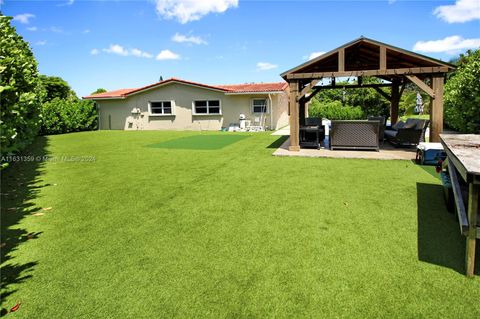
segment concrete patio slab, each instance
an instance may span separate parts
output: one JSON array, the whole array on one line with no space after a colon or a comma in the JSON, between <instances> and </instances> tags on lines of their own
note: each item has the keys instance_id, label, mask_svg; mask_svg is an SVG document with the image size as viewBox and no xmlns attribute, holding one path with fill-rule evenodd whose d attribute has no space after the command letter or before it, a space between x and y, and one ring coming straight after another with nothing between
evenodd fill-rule
<instances>
[{"instance_id":1,"label":"concrete patio slab","mask_svg":"<svg viewBox=\"0 0 480 319\"><path fill-rule=\"evenodd\" d=\"M367 159L388 160L414 160L416 155L416 149L412 148L396 148L386 142L381 147L380 151L346 150L331 150L323 147L319 150L315 149L301 149L297 152L289 151L288 148L290 142L288 138L273 154L275 156L289 156L312 157L337 158Z\"/></svg>"},{"instance_id":2,"label":"concrete patio slab","mask_svg":"<svg viewBox=\"0 0 480 319\"><path fill-rule=\"evenodd\" d=\"M289 136L290 134L290 126L286 126L273 132L271 135L276 136Z\"/></svg>"}]
</instances>

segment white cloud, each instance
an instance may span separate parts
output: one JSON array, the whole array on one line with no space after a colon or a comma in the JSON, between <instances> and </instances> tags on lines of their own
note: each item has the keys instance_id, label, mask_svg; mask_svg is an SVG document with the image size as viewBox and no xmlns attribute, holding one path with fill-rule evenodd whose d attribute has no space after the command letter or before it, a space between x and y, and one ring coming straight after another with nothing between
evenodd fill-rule
<instances>
[{"instance_id":1,"label":"white cloud","mask_svg":"<svg viewBox=\"0 0 480 319\"><path fill-rule=\"evenodd\" d=\"M166 50L162 50L156 57L156 60L177 60L181 58L180 55L173 52L167 49Z\"/></svg>"},{"instance_id":2,"label":"white cloud","mask_svg":"<svg viewBox=\"0 0 480 319\"><path fill-rule=\"evenodd\" d=\"M90 29L86 29L81 33L86 34L90 33Z\"/></svg>"},{"instance_id":3,"label":"white cloud","mask_svg":"<svg viewBox=\"0 0 480 319\"><path fill-rule=\"evenodd\" d=\"M47 44L47 41L43 40L39 41L38 41L34 44L38 46L43 46Z\"/></svg>"},{"instance_id":4,"label":"white cloud","mask_svg":"<svg viewBox=\"0 0 480 319\"><path fill-rule=\"evenodd\" d=\"M145 52L142 51L136 48L130 50L130 54L133 56L147 58L152 58L153 56L152 54Z\"/></svg>"},{"instance_id":5,"label":"white cloud","mask_svg":"<svg viewBox=\"0 0 480 319\"><path fill-rule=\"evenodd\" d=\"M101 50L107 53L115 54L123 56L128 56L128 50L126 50L123 46L116 44L112 44L109 48L105 49L103 49Z\"/></svg>"},{"instance_id":6,"label":"white cloud","mask_svg":"<svg viewBox=\"0 0 480 319\"><path fill-rule=\"evenodd\" d=\"M113 44L106 48L102 49L102 51L107 53L114 54L122 56L132 56L144 58L151 58L154 56L153 55L147 52L145 52L136 48L134 48L129 50L118 44ZM100 50L94 49L89 52L93 55L99 54Z\"/></svg>"},{"instance_id":7,"label":"white cloud","mask_svg":"<svg viewBox=\"0 0 480 319\"><path fill-rule=\"evenodd\" d=\"M27 30L30 31L37 31L38 29L38 28L34 26L32 27L27 27Z\"/></svg>"},{"instance_id":8,"label":"white cloud","mask_svg":"<svg viewBox=\"0 0 480 319\"><path fill-rule=\"evenodd\" d=\"M453 35L440 40L420 41L416 42L413 48L414 51L428 52L433 53L445 52L451 54L455 54L462 50L469 49L475 49L480 47L480 38L466 39L457 35Z\"/></svg>"},{"instance_id":9,"label":"white cloud","mask_svg":"<svg viewBox=\"0 0 480 319\"><path fill-rule=\"evenodd\" d=\"M446 5L440 6L436 8L433 13L439 18L449 23L462 23L474 20L480 19L480 2L477 0L457 0L455 4L451 5Z\"/></svg>"},{"instance_id":10,"label":"white cloud","mask_svg":"<svg viewBox=\"0 0 480 319\"><path fill-rule=\"evenodd\" d=\"M59 27L53 26L47 29L50 31L56 33L65 33L63 29Z\"/></svg>"},{"instance_id":11,"label":"white cloud","mask_svg":"<svg viewBox=\"0 0 480 319\"><path fill-rule=\"evenodd\" d=\"M30 20L30 19L35 18L35 15L30 13L23 13L25 14L21 14L14 16L13 21L18 21L20 23L25 24L29 24Z\"/></svg>"},{"instance_id":12,"label":"white cloud","mask_svg":"<svg viewBox=\"0 0 480 319\"><path fill-rule=\"evenodd\" d=\"M202 44L209 44L205 40L198 36L188 36L177 33L172 37L172 41L180 43L190 43L199 45Z\"/></svg>"},{"instance_id":13,"label":"white cloud","mask_svg":"<svg viewBox=\"0 0 480 319\"><path fill-rule=\"evenodd\" d=\"M307 57L305 57L309 60L313 59L317 57L326 53L325 51L319 51L317 52L313 52Z\"/></svg>"},{"instance_id":14,"label":"white cloud","mask_svg":"<svg viewBox=\"0 0 480 319\"><path fill-rule=\"evenodd\" d=\"M257 70L261 71L273 69L278 67L278 65L273 64L266 62L258 62L257 65Z\"/></svg>"},{"instance_id":15,"label":"white cloud","mask_svg":"<svg viewBox=\"0 0 480 319\"><path fill-rule=\"evenodd\" d=\"M91 50L90 53L92 55L97 55L101 52L97 49L95 48Z\"/></svg>"},{"instance_id":16,"label":"white cloud","mask_svg":"<svg viewBox=\"0 0 480 319\"><path fill-rule=\"evenodd\" d=\"M230 8L238 6L238 0L155 0L157 13L165 19L170 19L174 18L178 21L183 24L193 21L195 21L210 13L222 13Z\"/></svg>"}]
</instances>

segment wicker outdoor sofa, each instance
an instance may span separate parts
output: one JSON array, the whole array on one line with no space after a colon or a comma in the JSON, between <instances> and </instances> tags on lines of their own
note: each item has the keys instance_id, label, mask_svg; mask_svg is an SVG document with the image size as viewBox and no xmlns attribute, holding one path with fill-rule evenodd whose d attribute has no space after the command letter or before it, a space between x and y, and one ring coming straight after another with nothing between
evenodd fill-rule
<instances>
[{"instance_id":1,"label":"wicker outdoor sofa","mask_svg":"<svg viewBox=\"0 0 480 319\"><path fill-rule=\"evenodd\" d=\"M405 123L402 120L392 127L388 127L385 131L385 138L391 143L396 146L416 146L421 142L425 141L425 133L427 128L429 124L429 120L417 119L412 118L408 118Z\"/></svg>"},{"instance_id":2,"label":"wicker outdoor sofa","mask_svg":"<svg viewBox=\"0 0 480 319\"><path fill-rule=\"evenodd\" d=\"M331 122L330 141L330 149L343 149L366 150L372 150L379 151L380 129L380 121L370 120L337 120Z\"/></svg>"}]
</instances>

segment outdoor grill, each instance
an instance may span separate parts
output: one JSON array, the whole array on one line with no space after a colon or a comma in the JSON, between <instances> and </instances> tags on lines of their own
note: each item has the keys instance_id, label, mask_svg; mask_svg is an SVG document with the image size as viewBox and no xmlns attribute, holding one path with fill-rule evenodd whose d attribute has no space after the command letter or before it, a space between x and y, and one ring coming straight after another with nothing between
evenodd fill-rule
<instances>
[{"instance_id":1,"label":"outdoor grill","mask_svg":"<svg viewBox=\"0 0 480 319\"><path fill-rule=\"evenodd\" d=\"M300 126L299 130L300 132L300 147L312 147L320 149L321 143L325 137L325 129L320 118L305 118L305 125Z\"/></svg>"}]
</instances>

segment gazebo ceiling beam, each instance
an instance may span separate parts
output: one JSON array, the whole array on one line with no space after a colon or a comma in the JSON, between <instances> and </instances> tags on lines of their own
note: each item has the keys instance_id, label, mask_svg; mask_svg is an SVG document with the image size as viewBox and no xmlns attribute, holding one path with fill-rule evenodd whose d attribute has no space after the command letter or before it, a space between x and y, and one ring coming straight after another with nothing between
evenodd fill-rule
<instances>
[{"instance_id":1,"label":"gazebo ceiling beam","mask_svg":"<svg viewBox=\"0 0 480 319\"><path fill-rule=\"evenodd\" d=\"M405 77L417 86L423 91L427 94L432 98L435 98L434 90L423 81L414 75L405 75Z\"/></svg>"},{"instance_id":2,"label":"gazebo ceiling beam","mask_svg":"<svg viewBox=\"0 0 480 319\"><path fill-rule=\"evenodd\" d=\"M302 100L306 102L310 101L319 91L329 89L350 89L369 88L373 88L389 101L390 101L391 97L386 93L382 90L379 88L384 87L391 87L393 83L386 83L382 84L374 84L352 85L344 85L346 86L338 85L316 86L313 87L309 95L308 92L300 97L300 93L298 100Z\"/></svg>"},{"instance_id":3,"label":"gazebo ceiling beam","mask_svg":"<svg viewBox=\"0 0 480 319\"><path fill-rule=\"evenodd\" d=\"M390 83L383 83L381 84L364 84L340 85L333 85L317 86L314 88L319 90L326 89L349 89L368 88L377 88L386 87L390 87L393 85Z\"/></svg>"},{"instance_id":4,"label":"gazebo ceiling beam","mask_svg":"<svg viewBox=\"0 0 480 319\"><path fill-rule=\"evenodd\" d=\"M374 88L380 95L386 99L386 100L391 101L391 96L384 91L379 87L374 87Z\"/></svg>"},{"instance_id":5,"label":"gazebo ceiling beam","mask_svg":"<svg viewBox=\"0 0 480 319\"><path fill-rule=\"evenodd\" d=\"M380 46L380 57L379 66L380 70L386 70L387 68L387 60L386 47L384 46Z\"/></svg>"},{"instance_id":6,"label":"gazebo ceiling beam","mask_svg":"<svg viewBox=\"0 0 480 319\"><path fill-rule=\"evenodd\" d=\"M380 70L369 70L353 71L323 72L301 73L295 73L287 74L286 77L288 80L297 79L320 79L326 77L340 77L363 76L375 76L398 75L405 75L426 74L445 73L449 71L447 67L439 66L437 67L427 67L405 68L392 69Z\"/></svg>"},{"instance_id":7,"label":"gazebo ceiling beam","mask_svg":"<svg viewBox=\"0 0 480 319\"><path fill-rule=\"evenodd\" d=\"M317 79L313 80L304 87L297 95L297 101L298 101L304 96L317 84L322 80L320 79Z\"/></svg>"},{"instance_id":8,"label":"gazebo ceiling beam","mask_svg":"<svg viewBox=\"0 0 480 319\"><path fill-rule=\"evenodd\" d=\"M340 48L338 51L338 71L341 72L345 71L345 52L344 48Z\"/></svg>"}]
</instances>

